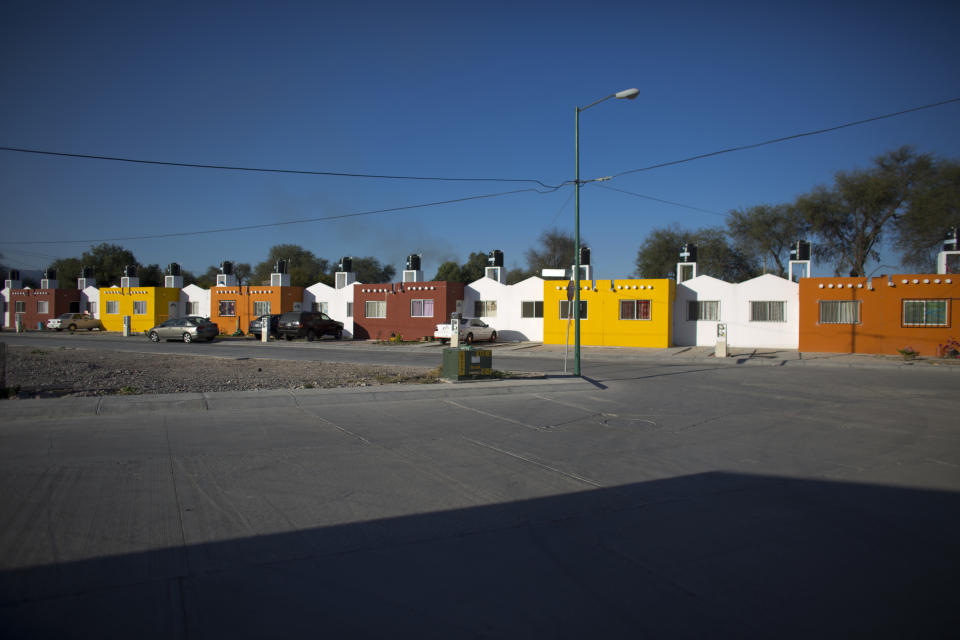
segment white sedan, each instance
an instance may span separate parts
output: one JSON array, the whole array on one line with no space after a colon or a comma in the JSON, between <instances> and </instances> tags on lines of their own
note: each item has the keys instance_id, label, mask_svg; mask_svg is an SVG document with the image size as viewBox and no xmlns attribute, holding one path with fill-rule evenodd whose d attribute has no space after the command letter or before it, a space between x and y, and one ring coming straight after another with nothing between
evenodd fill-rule
<instances>
[{"instance_id":1,"label":"white sedan","mask_svg":"<svg viewBox=\"0 0 960 640\"><path fill-rule=\"evenodd\" d=\"M47 328L59 331L66 329L70 331L75 331L79 329L86 329L90 331L101 328L99 320L87 314L75 313L66 313L58 317L49 319L46 324Z\"/></svg>"}]
</instances>

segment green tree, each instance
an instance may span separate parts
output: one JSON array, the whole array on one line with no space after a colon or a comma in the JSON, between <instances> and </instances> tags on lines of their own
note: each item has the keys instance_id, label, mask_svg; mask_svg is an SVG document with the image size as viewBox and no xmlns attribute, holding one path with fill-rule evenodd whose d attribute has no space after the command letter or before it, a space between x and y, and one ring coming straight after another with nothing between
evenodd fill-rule
<instances>
[{"instance_id":1,"label":"green tree","mask_svg":"<svg viewBox=\"0 0 960 640\"><path fill-rule=\"evenodd\" d=\"M561 268L570 269L575 261L575 243L573 234L553 228L544 231L538 240L539 244L527 250L525 254L528 273L538 275L546 268L557 269ZM587 241L581 236L581 246L587 245Z\"/></svg>"},{"instance_id":2,"label":"green tree","mask_svg":"<svg viewBox=\"0 0 960 640\"><path fill-rule=\"evenodd\" d=\"M164 284L164 278L165 274L158 264L151 264L138 267L138 275L141 286L147 286L162 287Z\"/></svg>"},{"instance_id":3,"label":"green tree","mask_svg":"<svg viewBox=\"0 0 960 640\"><path fill-rule=\"evenodd\" d=\"M878 260L881 243L887 233L896 234L894 226L898 217L906 213L908 204L917 187L928 180L934 170L934 163L929 155L917 154L909 147L903 147L875 158L872 168L847 172L836 172L833 186L819 186L797 199L797 205L816 236L821 255L834 263L835 273L854 276L866 276L866 263L870 260Z\"/></svg>"},{"instance_id":4,"label":"green tree","mask_svg":"<svg viewBox=\"0 0 960 640\"><path fill-rule=\"evenodd\" d=\"M75 289L77 286L77 280L81 274L82 261L78 258L60 258L50 263L46 269L55 269L60 288L69 289Z\"/></svg>"},{"instance_id":5,"label":"green tree","mask_svg":"<svg viewBox=\"0 0 960 640\"><path fill-rule=\"evenodd\" d=\"M270 277L278 260L282 259L287 260L287 266L292 286L308 287L318 282L333 284L333 278L327 273L329 268L329 261L318 257L310 251L297 245L287 244L273 246L269 251L267 259L254 266L251 275L247 276L252 283L264 283L269 284ZM238 281L241 281L238 273ZM235 265L235 274L237 269Z\"/></svg>"},{"instance_id":6,"label":"green tree","mask_svg":"<svg viewBox=\"0 0 960 640\"><path fill-rule=\"evenodd\" d=\"M436 274L433 279L435 281L462 282L462 274L460 265L453 261L446 261L439 266Z\"/></svg>"},{"instance_id":7,"label":"green tree","mask_svg":"<svg viewBox=\"0 0 960 640\"><path fill-rule=\"evenodd\" d=\"M128 265L137 265L137 260L132 252L118 245L103 243L91 247L90 250L83 253L80 259L82 265L93 268L95 278L99 286L119 285L124 267Z\"/></svg>"},{"instance_id":8,"label":"green tree","mask_svg":"<svg viewBox=\"0 0 960 640\"><path fill-rule=\"evenodd\" d=\"M667 228L655 228L648 235L642 244L635 261L637 276L644 278L666 278L674 275L682 244L695 243L698 249L697 274L710 276L730 282L737 282L754 277L760 273L756 260L752 259L731 245L723 229L718 227L708 227L693 231L675 225Z\"/></svg>"},{"instance_id":9,"label":"green tree","mask_svg":"<svg viewBox=\"0 0 960 640\"><path fill-rule=\"evenodd\" d=\"M770 259L778 276L787 277L790 247L799 239L805 239L810 232L809 226L797 206L785 204L771 205L764 204L731 211L727 223L727 231L733 245L741 254L763 260L765 266Z\"/></svg>"},{"instance_id":10,"label":"green tree","mask_svg":"<svg viewBox=\"0 0 960 640\"><path fill-rule=\"evenodd\" d=\"M382 265L379 260L371 256L367 257L353 258L353 270L359 283L373 284L391 282L392 278L396 275L396 269L391 265Z\"/></svg>"},{"instance_id":11,"label":"green tree","mask_svg":"<svg viewBox=\"0 0 960 640\"><path fill-rule=\"evenodd\" d=\"M910 199L906 213L897 219L895 247L901 252L903 264L914 268L921 272L931 272L935 270L935 256L941 250L943 237L947 229L960 225L960 165L952 161L938 161L934 170L918 182Z\"/></svg>"}]
</instances>

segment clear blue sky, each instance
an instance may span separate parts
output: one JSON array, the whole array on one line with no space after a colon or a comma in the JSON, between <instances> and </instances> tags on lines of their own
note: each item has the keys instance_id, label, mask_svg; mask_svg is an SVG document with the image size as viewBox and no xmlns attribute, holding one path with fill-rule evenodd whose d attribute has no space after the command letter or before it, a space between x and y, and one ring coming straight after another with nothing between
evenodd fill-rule
<instances>
[{"instance_id":1,"label":"clear blue sky","mask_svg":"<svg viewBox=\"0 0 960 640\"><path fill-rule=\"evenodd\" d=\"M378 174L535 179L554 185L574 177L574 108L630 86L641 89L638 100L603 102L581 116L582 177L598 177L720 149L831 126L960 96L960 5L947 2L699 3L434 2L110 3L15 1L0 7L0 146L181 162ZM360 212L507 191L530 185L488 182L439 183L228 172L37 156L0 151L0 250L6 263L25 269L42 268L54 257L78 256L92 244L15 244L22 241L87 240L209 229ZM582 233L592 248L597 277L629 277L640 243L653 227L722 225L727 210L787 201L904 143L942 157L960 158L960 102L854 128L618 178L605 185L714 212L705 213L590 186L582 190ZM443 260L465 261L470 251L504 250L508 267L524 265L523 253L550 226L573 230L572 187L547 194L527 193L409 211L331 221L163 239L119 241L145 264L177 261L196 273L225 259L256 264L275 243L297 243L326 258L372 255L401 269L405 254L422 251L427 278Z\"/></svg>"}]
</instances>

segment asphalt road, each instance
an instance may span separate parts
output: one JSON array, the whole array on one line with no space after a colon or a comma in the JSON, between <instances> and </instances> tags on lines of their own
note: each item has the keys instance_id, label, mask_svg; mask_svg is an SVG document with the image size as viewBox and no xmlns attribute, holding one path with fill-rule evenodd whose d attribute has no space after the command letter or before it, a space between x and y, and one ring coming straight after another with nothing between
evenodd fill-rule
<instances>
[{"instance_id":1,"label":"asphalt road","mask_svg":"<svg viewBox=\"0 0 960 640\"><path fill-rule=\"evenodd\" d=\"M569 378L396 388L12 401L0 405L0 635L7 637L496 637L953 637L959 623L960 437L957 377L933 370L702 366L599 361L589 382ZM327 344L277 351L327 353Z\"/></svg>"}]
</instances>

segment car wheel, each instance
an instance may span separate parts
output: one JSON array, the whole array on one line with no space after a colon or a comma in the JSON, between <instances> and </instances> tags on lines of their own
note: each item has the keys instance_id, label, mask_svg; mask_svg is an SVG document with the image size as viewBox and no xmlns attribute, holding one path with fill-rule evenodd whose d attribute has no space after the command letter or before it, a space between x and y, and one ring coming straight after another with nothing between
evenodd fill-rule
<instances>
[{"instance_id":1,"label":"car wheel","mask_svg":"<svg viewBox=\"0 0 960 640\"><path fill-rule=\"evenodd\" d=\"M57 328L55 329L57 332L61 332L62 330L62 328Z\"/></svg>"},{"instance_id":2,"label":"car wheel","mask_svg":"<svg viewBox=\"0 0 960 640\"><path fill-rule=\"evenodd\" d=\"M184 343L188 343L192 342L193 338L191 334L188 332L184 332L183 337L183 341Z\"/></svg>"},{"instance_id":3,"label":"car wheel","mask_svg":"<svg viewBox=\"0 0 960 640\"><path fill-rule=\"evenodd\" d=\"M87 328L88 332L92 332L93 328L94 327L89 327Z\"/></svg>"},{"instance_id":4,"label":"car wheel","mask_svg":"<svg viewBox=\"0 0 960 640\"><path fill-rule=\"evenodd\" d=\"M311 330L307 332L306 337L307 341L311 342L315 340L317 336L315 332Z\"/></svg>"},{"instance_id":5,"label":"car wheel","mask_svg":"<svg viewBox=\"0 0 960 640\"><path fill-rule=\"evenodd\" d=\"M72 331L76 331L77 327L77 325L72 323L68 327L69 331L74 332Z\"/></svg>"},{"instance_id":6,"label":"car wheel","mask_svg":"<svg viewBox=\"0 0 960 640\"><path fill-rule=\"evenodd\" d=\"M489 342L490 340L491 344L492 342L496 342L497 337L497 333L495 331L491 334Z\"/></svg>"},{"instance_id":7,"label":"car wheel","mask_svg":"<svg viewBox=\"0 0 960 640\"><path fill-rule=\"evenodd\" d=\"M160 341L160 338L157 332L153 331L149 333L149 337L151 341L156 343Z\"/></svg>"},{"instance_id":8,"label":"car wheel","mask_svg":"<svg viewBox=\"0 0 960 640\"><path fill-rule=\"evenodd\" d=\"M287 334L283 336L284 337L286 341L290 341L294 338L291 335Z\"/></svg>"},{"instance_id":9,"label":"car wheel","mask_svg":"<svg viewBox=\"0 0 960 640\"><path fill-rule=\"evenodd\" d=\"M466 343L468 344L472 344L473 342L473 335L472 333L468 333L465 339Z\"/></svg>"},{"instance_id":10,"label":"car wheel","mask_svg":"<svg viewBox=\"0 0 960 640\"><path fill-rule=\"evenodd\" d=\"M334 339L337 340L341 340L342 338L342 329L337 329L334 333Z\"/></svg>"},{"instance_id":11,"label":"car wheel","mask_svg":"<svg viewBox=\"0 0 960 640\"><path fill-rule=\"evenodd\" d=\"M449 344L450 340L441 338L440 340L441 344L445 344L443 345Z\"/></svg>"}]
</instances>

